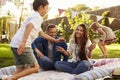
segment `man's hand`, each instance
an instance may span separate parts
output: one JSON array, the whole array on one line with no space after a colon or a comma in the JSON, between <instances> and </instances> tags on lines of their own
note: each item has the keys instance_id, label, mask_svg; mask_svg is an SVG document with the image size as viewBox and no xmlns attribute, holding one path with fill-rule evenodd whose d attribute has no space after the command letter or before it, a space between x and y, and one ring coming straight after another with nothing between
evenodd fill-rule
<instances>
[{"instance_id":1,"label":"man's hand","mask_svg":"<svg viewBox=\"0 0 120 80\"><path fill-rule=\"evenodd\" d=\"M35 47L35 52L36 52L38 57L41 58L44 56L41 51L40 51L36 48Z\"/></svg>"}]
</instances>

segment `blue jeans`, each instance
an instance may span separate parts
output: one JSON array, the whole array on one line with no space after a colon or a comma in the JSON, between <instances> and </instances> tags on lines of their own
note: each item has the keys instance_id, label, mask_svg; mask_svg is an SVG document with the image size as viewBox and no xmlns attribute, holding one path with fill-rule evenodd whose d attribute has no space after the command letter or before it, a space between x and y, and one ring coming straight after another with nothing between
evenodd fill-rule
<instances>
[{"instance_id":1,"label":"blue jeans","mask_svg":"<svg viewBox=\"0 0 120 80\"><path fill-rule=\"evenodd\" d=\"M73 74L79 74L84 72L90 70L90 63L86 60L82 60L84 61L72 62L58 61L55 63L55 68L60 71L67 72Z\"/></svg>"},{"instance_id":2,"label":"blue jeans","mask_svg":"<svg viewBox=\"0 0 120 80\"><path fill-rule=\"evenodd\" d=\"M54 67L55 64L51 59L46 56L44 56L41 58L38 57L36 53L34 54L38 62L39 66L43 68L45 70L55 70L55 65Z\"/></svg>"}]
</instances>

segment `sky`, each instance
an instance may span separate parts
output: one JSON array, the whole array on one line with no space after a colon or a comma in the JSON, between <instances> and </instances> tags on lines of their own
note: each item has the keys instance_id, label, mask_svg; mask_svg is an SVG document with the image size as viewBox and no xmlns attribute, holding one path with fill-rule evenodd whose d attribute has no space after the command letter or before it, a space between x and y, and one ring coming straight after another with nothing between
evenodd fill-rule
<instances>
[{"instance_id":1,"label":"sky","mask_svg":"<svg viewBox=\"0 0 120 80\"><path fill-rule=\"evenodd\" d=\"M89 7L92 8L95 6L100 6L98 7L103 8L110 7L120 5L120 0L48 0L49 2L49 7L52 9L47 13L49 14L48 18L50 19L54 17L54 16L59 14L58 9L66 9L70 7L74 6L78 4L84 4Z\"/></svg>"},{"instance_id":2,"label":"sky","mask_svg":"<svg viewBox=\"0 0 120 80\"><path fill-rule=\"evenodd\" d=\"M52 19L57 15L59 15L58 9L65 9L70 8L78 4L84 4L89 7L92 8L95 6L100 6L98 7L103 8L110 7L120 5L120 0L48 0L50 9L48 13L48 19ZM12 13L19 17L21 13L20 11L22 10L18 10L15 6L15 5L12 4L14 3L7 2L6 5L3 6L2 10L6 11L4 10L8 11L8 10ZM24 0L26 4L26 6L30 9L31 9L30 4L28 4L33 2L33 0ZM30 12L32 11L28 11L26 12ZM25 8L25 5L24 6ZM9 7L10 6L12 7Z\"/></svg>"},{"instance_id":3,"label":"sky","mask_svg":"<svg viewBox=\"0 0 120 80\"><path fill-rule=\"evenodd\" d=\"M85 4L89 7L99 6L102 7L107 7L116 5L120 5L120 0L48 0L49 2L49 6L54 8L58 8L67 9L65 8L71 7L77 4Z\"/></svg>"}]
</instances>

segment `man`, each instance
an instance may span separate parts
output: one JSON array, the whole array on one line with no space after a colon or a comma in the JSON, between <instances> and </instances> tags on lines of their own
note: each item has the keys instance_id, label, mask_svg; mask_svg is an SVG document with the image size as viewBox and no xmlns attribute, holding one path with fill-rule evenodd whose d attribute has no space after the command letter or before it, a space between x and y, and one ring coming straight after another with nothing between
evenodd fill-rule
<instances>
[{"instance_id":1,"label":"man","mask_svg":"<svg viewBox=\"0 0 120 80\"><path fill-rule=\"evenodd\" d=\"M61 42L57 43L51 42L41 37L37 37L39 38L36 38L32 44L32 47L34 51L34 54L38 62L38 63L40 66L41 67L45 70L54 70L55 69L54 64L56 61L60 61L61 59L61 55L63 55L63 61L67 61L68 59L69 58L62 53L57 51L56 50L56 46L60 46L64 48L66 51L67 47L67 44L65 42ZM46 33L50 36L56 39L60 38L59 37L55 35L57 35L57 30L55 25L53 24L51 24L47 26Z\"/></svg>"}]
</instances>

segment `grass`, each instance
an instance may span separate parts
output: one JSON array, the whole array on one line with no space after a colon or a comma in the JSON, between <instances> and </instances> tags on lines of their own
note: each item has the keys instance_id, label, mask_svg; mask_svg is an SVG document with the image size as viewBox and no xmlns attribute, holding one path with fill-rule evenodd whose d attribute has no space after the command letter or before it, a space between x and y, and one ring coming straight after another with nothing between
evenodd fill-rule
<instances>
[{"instance_id":1,"label":"grass","mask_svg":"<svg viewBox=\"0 0 120 80\"><path fill-rule=\"evenodd\" d=\"M107 45L106 48L108 53L108 57L111 58L119 58L120 56L120 44L110 44L112 45ZM98 56L102 55L102 53L99 48L97 45L93 52L93 58L96 59L101 58Z\"/></svg>"},{"instance_id":2,"label":"grass","mask_svg":"<svg viewBox=\"0 0 120 80\"><path fill-rule=\"evenodd\" d=\"M14 62L13 55L9 46L9 44L0 44L0 67L11 66L9 65L14 65Z\"/></svg>"},{"instance_id":3,"label":"grass","mask_svg":"<svg viewBox=\"0 0 120 80\"><path fill-rule=\"evenodd\" d=\"M0 44L0 69L2 67L14 65L14 60L12 52L9 46L9 44ZM120 44L113 44L106 46L108 54L109 57L112 58L119 58L120 56ZM97 45L93 52L93 57L92 58L97 59L101 58L98 56L102 54L98 46Z\"/></svg>"}]
</instances>

